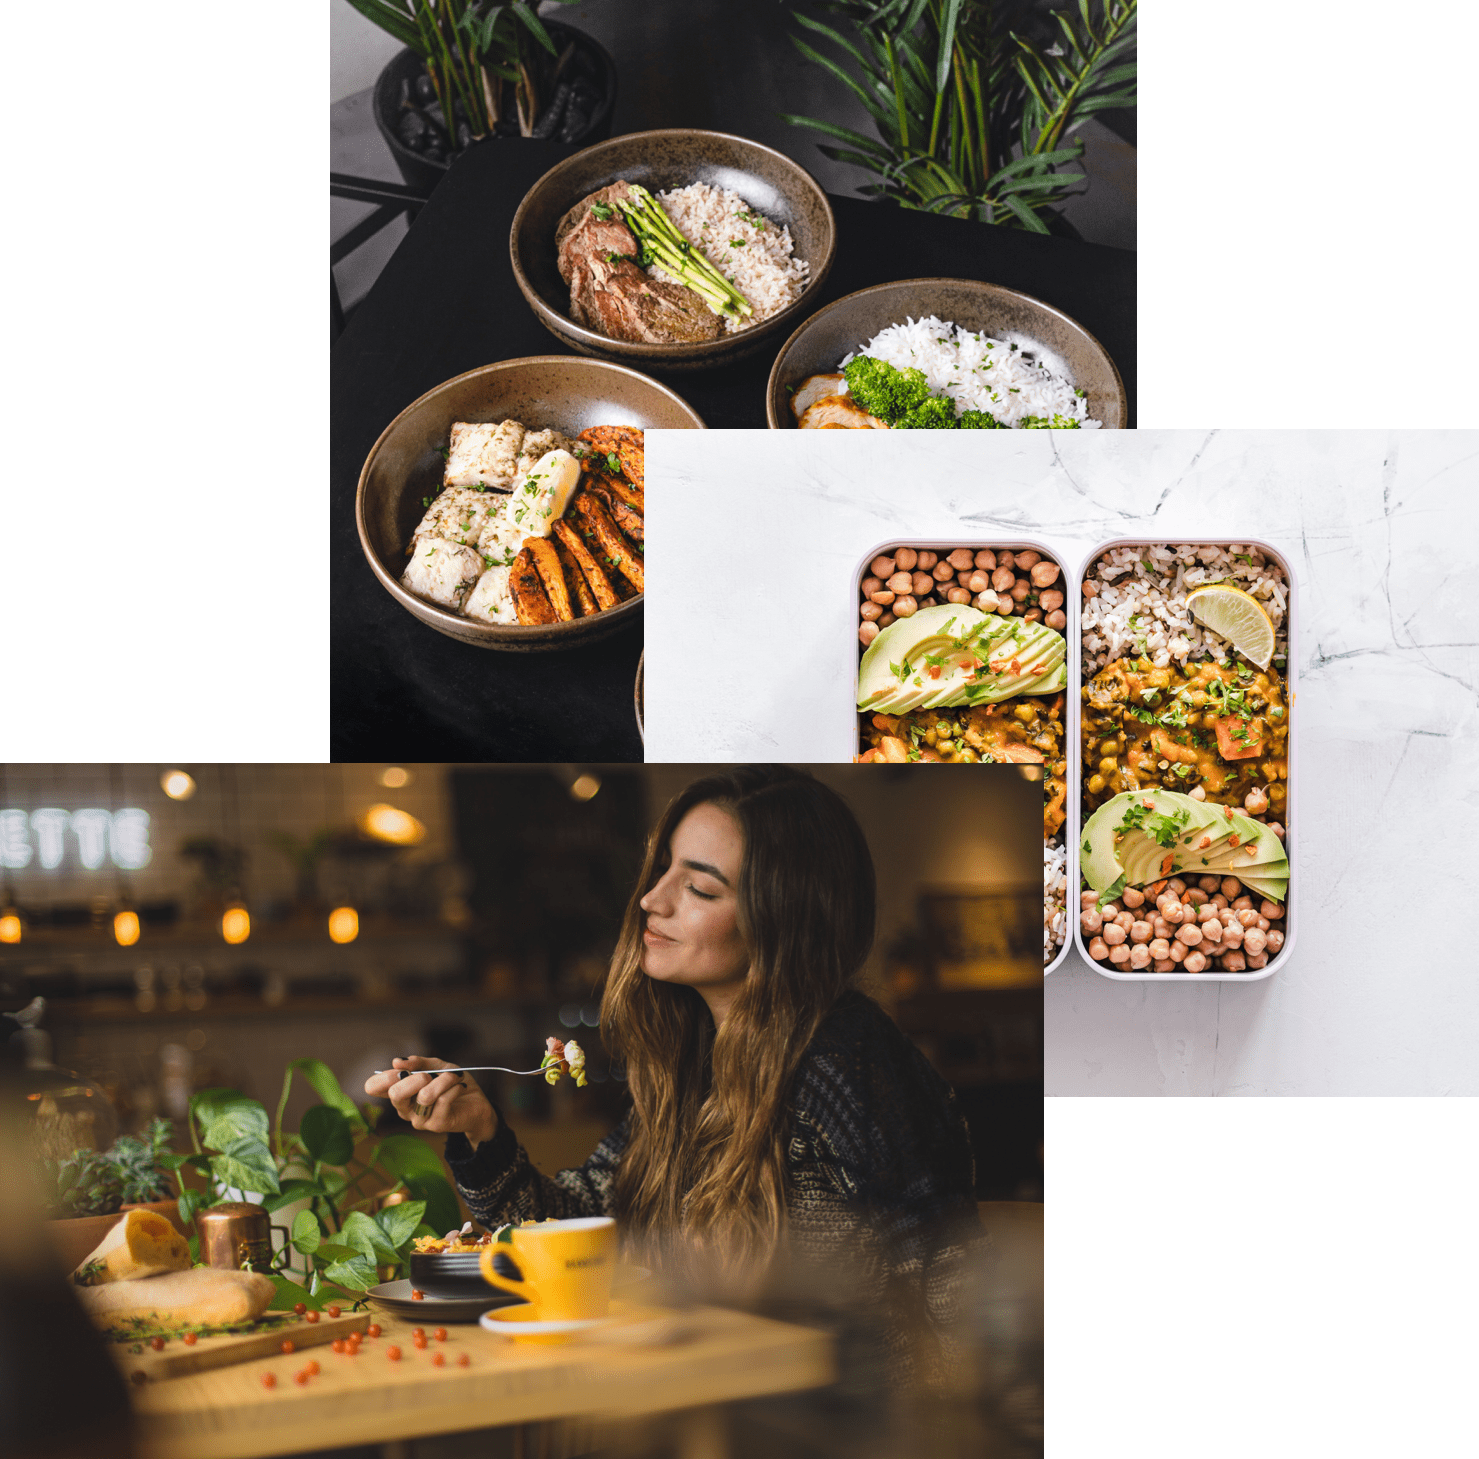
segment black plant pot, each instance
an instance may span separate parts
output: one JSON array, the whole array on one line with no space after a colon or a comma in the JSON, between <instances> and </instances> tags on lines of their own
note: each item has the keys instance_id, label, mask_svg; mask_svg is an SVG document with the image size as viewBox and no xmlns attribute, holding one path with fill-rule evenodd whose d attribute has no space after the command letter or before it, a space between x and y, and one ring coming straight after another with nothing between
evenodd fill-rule
<instances>
[{"instance_id":1,"label":"black plant pot","mask_svg":"<svg viewBox=\"0 0 1479 1459\"><path fill-rule=\"evenodd\" d=\"M414 88L417 77L425 74L421 59L410 49L402 49L382 70L374 88L373 109L376 125L389 148L407 186L429 194L446 173L450 158L435 159L404 144L398 131L404 82ZM587 145L610 137L617 90L617 75L614 61L604 47L584 33L563 23L545 20L544 25L560 50L573 41L576 47L564 79L578 71L593 81L599 97L587 121L574 134L560 139ZM499 144L516 145L522 137L497 137L491 140Z\"/></svg>"}]
</instances>

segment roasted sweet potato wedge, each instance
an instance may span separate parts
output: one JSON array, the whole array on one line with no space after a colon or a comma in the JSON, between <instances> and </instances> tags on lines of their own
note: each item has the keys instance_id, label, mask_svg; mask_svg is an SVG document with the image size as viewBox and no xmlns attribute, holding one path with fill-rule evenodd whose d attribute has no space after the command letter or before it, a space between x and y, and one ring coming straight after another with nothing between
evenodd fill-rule
<instances>
[{"instance_id":1,"label":"roasted sweet potato wedge","mask_svg":"<svg viewBox=\"0 0 1479 1459\"><path fill-rule=\"evenodd\" d=\"M553 544L546 538L526 539L524 546L541 580L556 617L560 621L572 621L574 614L562 564Z\"/></svg>"},{"instance_id":2,"label":"roasted sweet potato wedge","mask_svg":"<svg viewBox=\"0 0 1479 1459\"><path fill-rule=\"evenodd\" d=\"M645 529L643 516L618 495L603 486L595 492L621 531L633 542L643 542Z\"/></svg>"},{"instance_id":3,"label":"roasted sweet potato wedge","mask_svg":"<svg viewBox=\"0 0 1479 1459\"><path fill-rule=\"evenodd\" d=\"M639 493L644 489L645 455L644 436L641 430L625 426L595 426L581 433L579 439L604 456L615 454L621 464L622 472Z\"/></svg>"},{"instance_id":4,"label":"roasted sweet potato wedge","mask_svg":"<svg viewBox=\"0 0 1479 1459\"><path fill-rule=\"evenodd\" d=\"M640 560L615 526L611 518L594 494L587 489L576 493L571 505L580 521L582 534L587 530L591 531L601 557L623 574L639 593L644 591L643 567Z\"/></svg>"},{"instance_id":5,"label":"roasted sweet potato wedge","mask_svg":"<svg viewBox=\"0 0 1479 1459\"><path fill-rule=\"evenodd\" d=\"M593 594L600 611L616 606L620 600L610 579L587 547L580 534L568 520L562 519L555 523L554 531L559 540L569 551L577 563Z\"/></svg>"},{"instance_id":6,"label":"roasted sweet potato wedge","mask_svg":"<svg viewBox=\"0 0 1479 1459\"><path fill-rule=\"evenodd\" d=\"M555 549L565 570L574 601L575 613L577 617L591 616L600 610L589 584L570 550L563 542L556 539Z\"/></svg>"},{"instance_id":7,"label":"roasted sweet potato wedge","mask_svg":"<svg viewBox=\"0 0 1479 1459\"><path fill-rule=\"evenodd\" d=\"M557 622L555 611L547 595L540 575L533 562L527 546L516 557L511 567L509 581L518 623L526 625L541 625Z\"/></svg>"}]
</instances>

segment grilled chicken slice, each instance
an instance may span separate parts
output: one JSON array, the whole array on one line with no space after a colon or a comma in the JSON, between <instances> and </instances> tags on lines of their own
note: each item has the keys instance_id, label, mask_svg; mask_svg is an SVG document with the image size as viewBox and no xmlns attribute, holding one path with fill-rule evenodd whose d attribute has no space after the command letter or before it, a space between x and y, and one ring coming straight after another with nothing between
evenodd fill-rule
<instances>
[{"instance_id":1,"label":"grilled chicken slice","mask_svg":"<svg viewBox=\"0 0 1479 1459\"><path fill-rule=\"evenodd\" d=\"M533 564L527 546L515 559L509 575L509 586L513 597L518 623L526 625L543 625L557 621L555 611L546 593L540 574Z\"/></svg>"},{"instance_id":2,"label":"grilled chicken slice","mask_svg":"<svg viewBox=\"0 0 1479 1459\"><path fill-rule=\"evenodd\" d=\"M800 417L798 424L800 428L839 428L888 429L888 425L862 409L847 395L834 394L822 397L809 406Z\"/></svg>"},{"instance_id":3,"label":"grilled chicken slice","mask_svg":"<svg viewBox=\"0 0 1479 1459\"><path fill-rule=\"evenodd\" d=\"M563 519L555 523L555 535L571 554L585 578L595 598L599 611L615 607L620 600L610 579L588 549L580 534L570 522Z\"/></svg>"},{"instance_id":4,"label":"grilled chicken slice","mask_svg":"<svg viewBox=\"0 0 1479 1459\"><path fill-rule=\"evenodd\" d=\"M529 538L524 544L524 550L529 556L542 582L556 617L559 621L571 621L574 616L561 562L555 549L548 538Z\"/></svg>"},{"instance_id":5,"label":"grilled chicken slice","mask_svg":"<svg viewBox=\"0 0 1479 1459\"><path fill-rule=\"evenodd\" d=\"M600 610L589 584L569 548L561 541L556 538L554 545L572 592L576 617L591 616Z\"/></svg>"},{"instance_id":6,"label":"grilled chicken slice","mask_svg":"<svg viewBox=\"0 0 1479 1459\"><path fill-rule=\"evenodd\" d=\"M622 472L639 493L644 489L645 454L644 433L639 429L625 426L596 426L581 432L580 439L603 457L614 454L620 460Z\"/></svg>"},{"instance_id":7,"label":"grilled chicken slice","mask_svg":"<svg viewBox=\"0 0 1479 1459\"><path fill-rule=\"evenodd\" d=\"M591 530L601 555L626 577L639 593L644 591L643 566L592 492L580 491L573 500L572 508L583 524L582 531Z\"/></svg>"},{"instance_id":8,"label":"grilled chicken slice","mask_svg":"<svg viewBox=\"0 0 1479 1459\"><path fill-rule=\"evenodd\" d=\"M814 375L807 378L793 393L790 401L791 407L798 421L808 408L822 398L833 395L843 395L847 393L845 376L840 373Z\"/></svg>"}]
</instances>

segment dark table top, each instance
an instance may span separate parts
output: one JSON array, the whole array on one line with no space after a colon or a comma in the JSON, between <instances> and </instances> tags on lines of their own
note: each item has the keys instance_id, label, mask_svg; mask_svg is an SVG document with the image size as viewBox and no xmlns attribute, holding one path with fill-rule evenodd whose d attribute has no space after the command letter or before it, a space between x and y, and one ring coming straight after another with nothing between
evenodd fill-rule
<instances>
[{"instance_id":1,"label":"dark table top","mask_svg":"<svg viewBox=\"0 0 1479 1459\"><path fill-rule=\"evenodd\" d=\"M640 624L590 647L553 654L497 654L452 640L419 623L384 591L363 558L353 518L358 473L375 439L400 409L444 380L487 363L529 355L571 353L538 322L518 291L508 259L508 234L519 201L543 173L578 147L522 140L476 146L452 167L352 318L332 354L331 435L332 508L331 755L336 760L626 761L643 758L632 701L642 635ZM1121 370L1135 421L1136 257L1133 253L833 196L839 238L835 263L814 308L874 284L910 277L973 277L1014 288L1061 308L1097 337ZM766 349L754 358L716 371L656 375L692 404L711 428L765 428L765 386L776 350Z\"/></svg>"}]
</instances>

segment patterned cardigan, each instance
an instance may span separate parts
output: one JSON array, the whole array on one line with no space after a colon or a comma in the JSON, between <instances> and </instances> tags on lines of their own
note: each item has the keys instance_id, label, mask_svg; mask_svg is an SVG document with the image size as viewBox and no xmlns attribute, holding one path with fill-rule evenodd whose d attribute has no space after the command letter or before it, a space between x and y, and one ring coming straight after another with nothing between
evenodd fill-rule
<instances>
[{"instance_id":1,"label":"patterned cardigan","mask_svg":"<svg viewBox=\"0 0 1479 1459\"><path fill-rule=\"evenodd\" d=\"M785 1282L791 1292L829 1292L835 1309L874 1313L872 1325L896 1364L915 1369L915 1337L952 1348L965 1252L982 1239L974 1193L974 1169L969 1135L949 1087L877 1003L850 991L831 1009L801 1060L788 1104ZM461 1133L448 1137L444 1153L469 1209L485 1227L515 1221L611 1214L615 1178L628 1141L629 1113L582 1166L545 1177L536 1171L501 1113L497 1133L475 1150Z\"/></svg>"}]
</instances>

